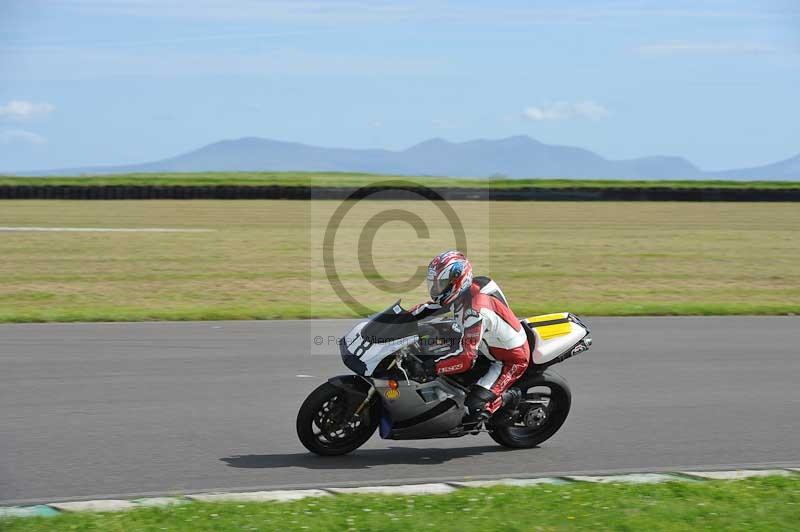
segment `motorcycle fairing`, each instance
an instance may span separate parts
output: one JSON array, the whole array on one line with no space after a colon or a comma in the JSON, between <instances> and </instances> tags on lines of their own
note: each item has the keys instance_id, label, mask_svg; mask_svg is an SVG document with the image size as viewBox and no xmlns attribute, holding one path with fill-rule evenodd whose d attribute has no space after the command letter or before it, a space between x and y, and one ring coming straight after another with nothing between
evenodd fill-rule
<instances>
[{"instance_id":1,"label":"motorcycle fairing","mask_svg":"<svg viewBox=\"0 0 800 532\"><path fill-rule=\"evenodd\" d=\"M382 343L375 343L362 336L361 332L369 322L361 322L348 332L341 341L340 348L344 363L351 369L364 376L370 376L381 361L404 347L412 345L419 340L417 335L403 337Z\"/></svg>"},{"instance_id":2,"label":"motorcycle fairing","mask_svg":"<svg viewBox=\"0 0 800 532\"><path fill-rule=\"evenodd\" d=\"M388 380L376 379L372 382L383 403L383 416L381 422L381 437L387 439L416 439L440 437L459 425L464 414L465 392L458 387L438 379L424 383L413 381L398 381L394 390L389 386ZM389 390L396 392L386 395Z\"/></svg>"}]
</instances>

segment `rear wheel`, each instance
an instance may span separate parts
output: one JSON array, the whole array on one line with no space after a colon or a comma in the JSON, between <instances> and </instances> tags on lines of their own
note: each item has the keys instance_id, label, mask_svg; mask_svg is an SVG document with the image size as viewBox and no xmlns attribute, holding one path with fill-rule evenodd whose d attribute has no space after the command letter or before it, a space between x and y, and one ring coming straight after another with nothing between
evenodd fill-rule
<instances>
[{"instance_id":1,"label":"rear wheel","mask_svg":"<svg viewBox=\"0 0 800 532\"><path fill-rule=\"evenodd\" d=\"M512 417L501 418L492 425L490 435L496 442L506 447L519 448L532 448L552 437L560 428L567 418L571 404L571 393L565 380L553 371L545 371L544 373L524 378L516 386L522 390L523 395L518 408L518 414Z\"/></svg>"},{"instance_id":2,"label":"rear wheel","mask_svg":"<svg viewBox=\"0 0 800 532\"><path fill-rule=\"evenodd\" d=\"M303 445L310 451L323 456L333 456L346 454L358 448L370 438L379 424L380 412L380 402L374 397L369 405L356 415L355 412L365 397L362 393L347 390L325 382L313 391L303 403L298 413L296 424L297 434Z\"/></svg>"}]
</instances>

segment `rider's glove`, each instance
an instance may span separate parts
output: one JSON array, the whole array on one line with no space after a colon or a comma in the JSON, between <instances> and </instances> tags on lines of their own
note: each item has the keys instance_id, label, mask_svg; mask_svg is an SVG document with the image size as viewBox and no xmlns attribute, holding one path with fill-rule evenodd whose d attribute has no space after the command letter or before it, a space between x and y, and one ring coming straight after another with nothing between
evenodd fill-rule
<instances>
[{"instance_id":1,"label":"rider's glove","mask_svg":"<svg viewBox=\"0 0 800 532\"><path fill-rule=\"evenodd\" d=\"M410 367L413 377L424 382L435 379L437 375L435 365L435 361L432 359L427 359L421 362L413 359Z\"/></svg>"},{"instance_id":2,"label":"rider's glove","mask_svg":"<svg viewBox=\"0 0 800 532\"><path fill-rule=\"evenodd\" d=\"M423 369L423 373L427 380L432 380L437 377L436 366L436 362L432 359L427 359L422 363Z\"/></svg>"}]
</instances>

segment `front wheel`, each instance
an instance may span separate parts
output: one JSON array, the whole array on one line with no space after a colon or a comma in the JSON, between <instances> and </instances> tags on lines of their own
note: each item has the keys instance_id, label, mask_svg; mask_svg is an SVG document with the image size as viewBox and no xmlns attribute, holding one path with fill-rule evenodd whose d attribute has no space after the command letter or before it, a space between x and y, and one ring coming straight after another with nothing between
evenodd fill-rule
<instances>
[{"instance_id":1,"label":"front wheel","mask_svg":"<svg viewBox=\"0 0 800 532\"><path fill-rule=\"evenodd\" d=\"M355 411L364 399L364 395L358 392L346 390L328 383L324 383L313 391L306 399L299 410L296 422L297 434L302 444L310 451L319 455L332 456L347 454L364 444L372 435L379 424L380 412L380 403L374 397L369 405L356 415Z\"/></svg>"},{"instance_id":2,"label":"front wheel","mask_svg":"<svg viewBox=\"0 0 800 532\"><path fill-rule=\"evenodd\" d=\"M516 386L522 390L523 395L518 408L518 414L510 419L504 419L493 426L490 435L496 442L504 446L514 448L532 448L552 437L561 427L569 414L571 403L571 392L565 380L553 371L546 371L542 373L523 378Z\"/></svg>"}]
</instances>

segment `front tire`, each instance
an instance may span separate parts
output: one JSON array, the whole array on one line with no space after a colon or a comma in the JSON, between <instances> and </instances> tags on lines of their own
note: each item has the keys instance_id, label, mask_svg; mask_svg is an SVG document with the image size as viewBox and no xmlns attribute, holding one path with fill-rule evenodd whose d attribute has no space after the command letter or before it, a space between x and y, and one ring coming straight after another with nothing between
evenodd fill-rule
<instances>
[{"instance_id":1,"label":"front tire","mask_svg":"<svg viewBox=\"0 0 800 532\"><path fill-rule=\"evenodd\" d=\"M296 422L297 433L301 443L310 451L321 456L335 456L347 454L361 446L372 436L380 421L380 403L374 396L371 402L358 416L354 416L355 411L364 399L364 394L335 386L329 383L324 383L313 391L301 405Z\"/></svg>"},{"instance_id":2,"label":"front tire","mask_svg":"<svg viewBox=\"0 0 800 532\"><path fill-rule=\"evenodd\" d=\"M563 378L554 372L549 370L540 374L524 377L516 386L522 390L523 396L520 405L521 407L527 400L531 406L525 411L530 413L530 420L531 426L523 422L493 426L489 436L500 445L512 448L533 448L550 438L561 428L569 413L571 405L571 393L567 383ZM534 389L547 388L547 392L538 392Z\"/></svg>"}]
</instances>

